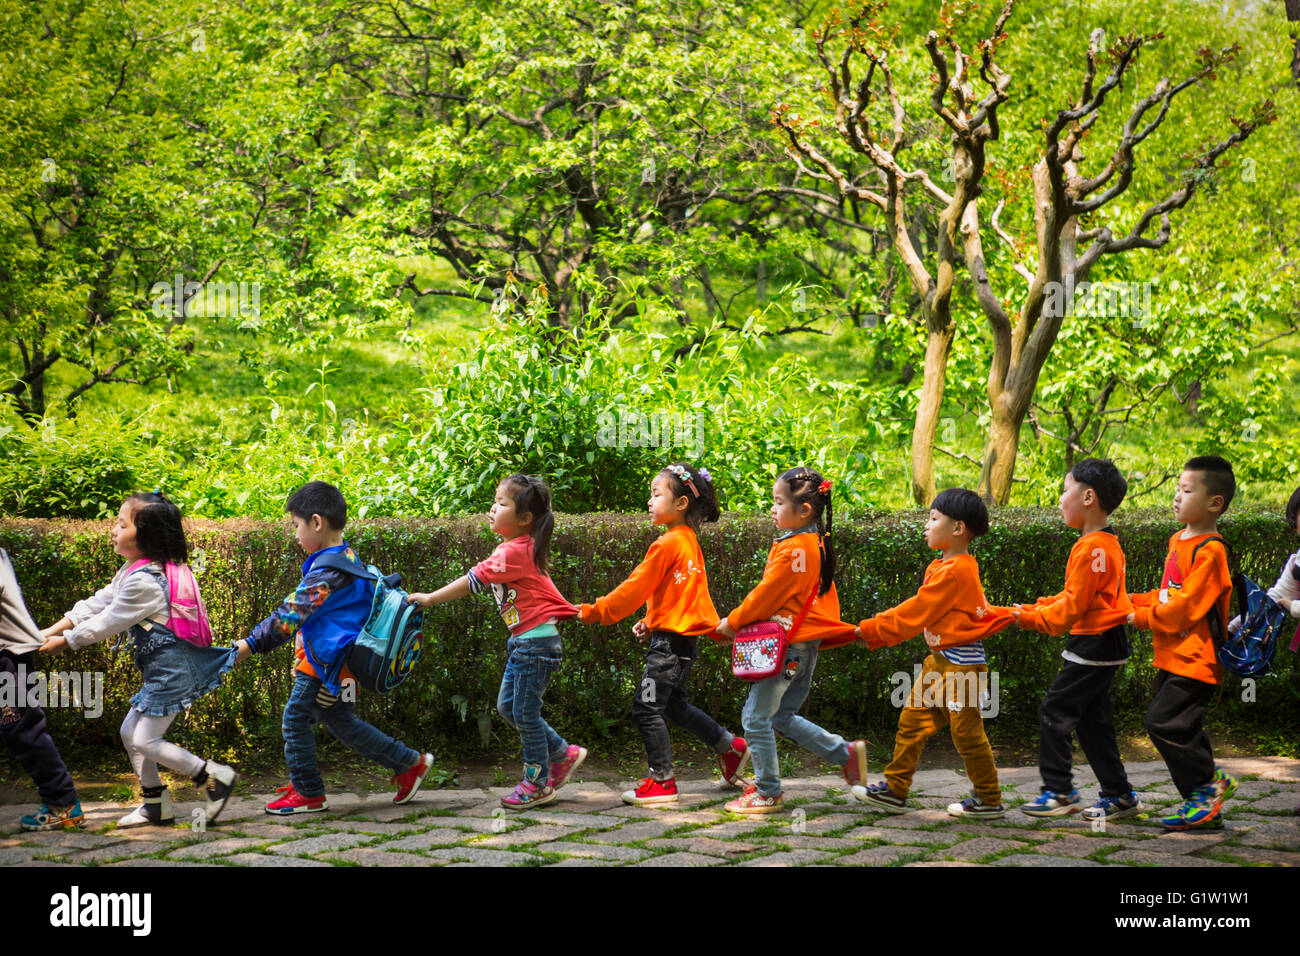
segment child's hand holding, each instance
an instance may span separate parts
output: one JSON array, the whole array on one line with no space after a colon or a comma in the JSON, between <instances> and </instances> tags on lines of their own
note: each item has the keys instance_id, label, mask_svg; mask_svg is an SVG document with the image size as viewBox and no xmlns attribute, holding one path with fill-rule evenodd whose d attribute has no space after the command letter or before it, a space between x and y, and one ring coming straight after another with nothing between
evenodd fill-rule
<instances>
[{"instance_id":1,"label":"child's hand holding","mask_svg":"<svg viewBox=\"0 0 1300 956\"><path fill-rule=\"evenodd\" d=\"M236 663L242 662L252 655L251 646L247 640L242 640L236 643L237 648Z\"/></svg>"},{"instance_id":2,"label":"child's hand holding","mask_svg":"<svg viewBox=\"0 0 1300 956\"><path fill-rule=\"evenodd\" d=\"M1135 624L1135 612L1130 612L1127 616L1126 620L1127 624L1131 625Z\"/></svg>"},{"instance_id":3,"label":"child's hand holding","mask_svg":"<svg viewBox=\"0 0 1300 956\"><path fill-rule=\"evenodd\" d=\"M648 637L649 631L644 621L645 620L638 620L633 626L632 630L634 635L638 640L643 641Z\"/></svg>"},{"instance_id":4,"label":"child's hand holding","mask_svg":"<svg viewBox=\"0 0 1300 956\"><path fill-rule=\"evenodd\" d=\"M720 618L714 629L717 634L729 642L734 642L736 636L736 632L729 624L727 618Z\"/></svg>"},{"instance_id":5,"label":"child's hand holding","mask_svg":"<svg viewBox=\"0 0 1300 956\"><path fill-rule=\"evenodd\" d=\"M410 593L407 598L408 603L418 605L426 608L432 605L432 594L420 592L422 593Z\"/></svg>"},{"instance_id":6,"label":"child's hand holding","mask_svg":"<svg viewBox=\"0 0 1300 956\"><path fill-rule=\"evenodd\" d=\"M66 650L68 646L66 638L61 636L49 636L42 644L38 650L43 653L54 654L58 654Z\"/></svg>"}]
</instances>

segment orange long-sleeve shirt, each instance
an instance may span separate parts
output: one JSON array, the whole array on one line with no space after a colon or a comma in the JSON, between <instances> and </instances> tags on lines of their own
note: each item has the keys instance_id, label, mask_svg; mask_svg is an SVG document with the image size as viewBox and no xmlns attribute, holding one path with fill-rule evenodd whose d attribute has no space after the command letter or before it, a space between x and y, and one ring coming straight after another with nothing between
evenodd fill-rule
<instances>
[{"instance_id":1,"label":"orange long-sleeve shirt","mask_svg":"<svg viewBox=\"0 0 1300 956\"><path fill-rule=\"evenodd\" d=\"M1153 664L1160 669L1211 684L1218 684L1223 668L1218 662L1207 620L1209 613L1219 613L1225 625L1228 619L1232 584L1226 549L1221 542L1211 542L1200 548L1193 565L1192 556L1198 545L1210 537L1210 533L1184 538L1181 530L1171 537L1160 589L1132 596L1136 627L1153 632Z\"/></svg>"},{"instance_id":2,"label":"orange long-sleeve shirt","mask_svg":"<svg viewBox=\"0 0 1300 956\"><path fill-rule=\"evenodd\" d=\"M1097 635L1125 622L1133 606L1126 589L1124 555L1116 535L1108 528L1080 536L1071 549L1067 563L1065 589L1056 595L1041 598L1033 605L1022 610L1018 620L1019 627L1057 636L1072 634L1080 636Z\"/></svg>"},{"instance_id":3,"label":"orange long-sleeve shirt","mask_svg":"<svg viewBox=\"0 0 1300 956\"><path fill-rule=\"evenodd\" d=\"M625 581L607 595L590 604L581 604L581 621L613 625L646 604L645 625L651 630L663 630L685 635L697 635L711 631L718 620L718 614L710 597L702 553L694 530L683 524L670 528L651 544L644 559Z\"/></svg>"},{"instance_id":4,"label":"orange long-sleeve shirt","mask_svg":"<svg viewBox=\"0 0 1300 956\"><path fill-rule=\"evenodd\" d=\"M788 628L792 626L815 582L820 582L821 556L817 532L804 532L775 540L766 563L762 580L727 618L729 625L736 630L751 623L774 620ZM820 640L822 650L853 642L853 627L841 621L838 597L833 582L829 589L815 598L804 621L790 639L792 643Z\"/></svg>"},{"instance_id":5,"label":"orange long-sleeve shirt","mask_svg":"<svg viewBox=\"0 0 1300 956\"><path fill-rule=\"evenodd\" d=\"M935 559L928 567L921 587L915 596L860 623L860 632L863 639L872 650L899 643L923 633L931 649L949 648L981 640L1004 628L1014 620L1009 609L988 606L983 592L976 559L968 554L960 554L948 559Z\"/></svg>"}]
</instances>

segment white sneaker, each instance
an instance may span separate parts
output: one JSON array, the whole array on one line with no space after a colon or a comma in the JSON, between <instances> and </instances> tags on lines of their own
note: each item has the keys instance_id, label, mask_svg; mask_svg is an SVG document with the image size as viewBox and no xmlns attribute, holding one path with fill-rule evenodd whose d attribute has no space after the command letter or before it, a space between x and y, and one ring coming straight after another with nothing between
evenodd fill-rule
<instances>
[{"instance_id":1,"label":"white sneaker","mask_svg":"<svg viewBox=\"0 0 1300 956\"><path fill-rule=\"evenodd\" d=\"M208 776L203 792L206 800L206 825L215 822L233 791L233 787L239 776L233 768L208 760L204 766Z\"/></svg>"},{"instance_id":2,"label":"white sneaker","mask_svg":"<svg viewBox=\"0 0 1300 956\"><path fill-rule=\"evenodd\" d=\"M169 790L163 789L158 797L145 796L142 805L136 808L130 813L119 819L117 826L121 829L127 829L148 826L171 826L174 822L174 812Z\"/></svg>"}]
</instances>

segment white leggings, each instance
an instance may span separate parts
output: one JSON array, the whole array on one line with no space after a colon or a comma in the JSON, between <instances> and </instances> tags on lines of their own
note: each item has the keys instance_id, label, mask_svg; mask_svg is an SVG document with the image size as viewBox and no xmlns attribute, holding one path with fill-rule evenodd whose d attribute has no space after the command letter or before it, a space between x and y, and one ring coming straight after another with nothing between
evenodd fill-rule
<instances>
[{"instance_id":1,"label":"white leggings","mask_svg":"<svg viewBox=\"0 0 1300 956\"><path fill-rule=\"evenodd\" d=\"M159 764L192 777L198 774L205 766L205 760L162 738L177 714L159 717L146 715L132 707L121 725L120 735L142 787L154 787L162 785L157 769Z\"/></svg>"}]
</instances>

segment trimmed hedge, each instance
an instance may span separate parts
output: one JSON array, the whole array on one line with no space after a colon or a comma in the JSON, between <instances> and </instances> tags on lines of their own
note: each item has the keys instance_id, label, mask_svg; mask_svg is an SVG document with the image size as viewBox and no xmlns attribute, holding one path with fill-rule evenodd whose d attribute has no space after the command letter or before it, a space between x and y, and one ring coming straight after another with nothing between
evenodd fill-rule
<instances>
[{"instance_id":1,"label":"trimmed hedge","mask_svg":"<svg viewBox=\"0 0 1300 956\"><path fill-rule=\"evenodd\" d=\"M480 596L435 608L425 616L430 643L413 679L388 697L361 697L361 716L414 746L446 755L518 758L519 738L493 714L507 637L492 602ZM238 639L294 589L302 561L286 523L192 521L189 537L218 644ZM566 660L547 694L547 718L566 736L600 750L636 748L638 739L628 717L645 650L632 636L630 619L613 628L563 624ZM204 755L252 763L275 762L282 749L280 715L291 686L291 652L284 650L246 662L177 724L176 741ZM108 544L108 522L0 520L0 545L9 551L32 614L44 626L110 579L120 563ZM836 522L837 584L845 620L857 620L913 595L932 556L921 538L926 511L866 515ZM857 645L823 654L804 715L840 733L887 742L897 724L890 675L911 670L928 652L920 639L872 653ZM414 589L435 589L489 554L496 540L481 518L355 521L347 538L367 562L402 573ZM991 531L973 546L990 603L1025 601L1060 590L1068 551L1076 537L1052 508L997 510ZM615 587L639 561L656 533L643 515L558 515L551 573L561 592L574 601L589 601ZM1061 640L1011 629L986 642L991 670L998 672L1000 714L985 723L994 742L1036 748L1039 700L1060 667ZM107 643L56 658L56 670L106 671L104 717L87 720L79 710L49 708L51 726L62 747L106 760L121 748L116 730L140 681L128 652L110 653ZM773 533L770 519L730 515L700 532L715 605L725 614L759 581ZM1213 712L1216 724L1259 734L1261 740L1285 741L1300 722L1295 656L1282 648L1272 673L1258 681L1255 702L1243 702L1238 679L1230 677ZM1276 511L1230 512L1221 529L1230 546L1233 568L1271 585L1296 541ZM1166 509L1124 510L1117 516L1132 592L1158 587L1168 538L1177 528ZM693 701L738 732L747 685L731 677L724 647L705 647L690 677ZM1150 635L1137 636L1133 657L1114 685L1117 720L1124 730L1139 731L1152 679Z\"/></svg>"}]
</instances>

